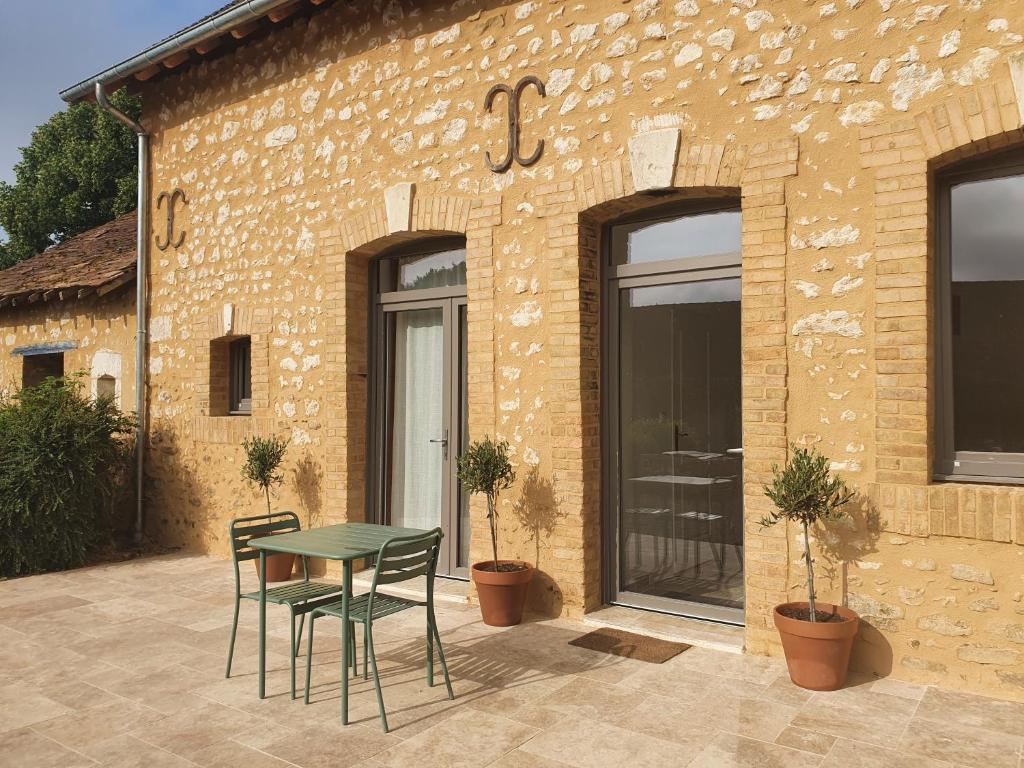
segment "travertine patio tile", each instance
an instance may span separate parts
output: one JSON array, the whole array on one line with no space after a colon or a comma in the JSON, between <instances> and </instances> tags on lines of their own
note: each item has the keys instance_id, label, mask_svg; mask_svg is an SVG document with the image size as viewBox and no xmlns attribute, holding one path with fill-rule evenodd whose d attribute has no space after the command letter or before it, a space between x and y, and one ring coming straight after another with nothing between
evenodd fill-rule
<instances>
[{"instance_id":1,"label":"travertine patio tile","mask_svg":"<svg viewBox=\"0 0 1024 768\"><path fill-rule=\"evenodd\" d=\"M783 673L759 693L759 697L764 699L794 706L800 706L810 699L813 693L797 686L792 682L787 674Z\"/></svg>"},{"instance_id":2,"label":"travertine patio tile","mask_svg":"<svg viewBox=\"0 0 1024 768\"><path fill-rule=\"evenodd\" d=\"M918 717L940 722L952 720L961 725L974 726L1021 736L1024 736L1024 702L1013 702L966 693L933 688L929 688L922 698L916 713Z\"/></svg>"},{"instance_id":3,"label":"travertine patio tile","mask_svg":"<svg viewBox=\"0 0 1024 768\"><path fill-rule=\"evenodd\" d=\"M584 719L616 722L627 712L642 704L647 695L643 692L581 678L572 678L563 685L535 703L532 714L522 711L516 719L540 727L565 717L576 717Z\"/></svg>"},{"instance_id":4,"label":"travertine patio tile","mask_svg":"<svg viewBox=\"0 0 1024 768\"><path fill-rule=\"evenodd\" d=\"M490 764L487 768L568 768L568 764L545 758L517 749L507 753L497 760Z\"/></svg>"},{"instance_id":5,"label":"travertine patio tile","mask_svg":"<svg viewBox=\"0 0 1024 768\"><path fill-rule=\"evenodd\" d=\"M146 743L130 735L123 734L94 745L94 755L104 768L192 768L193 764L180 756Z\"/></svg>"},{"instance_id":6,"label":"travertine patio tile","mask_svg":"<svg viewBox=\"0 0 1024 768\"><path fill-rule=\"evenodd\" d=\"M755 740L729 733L721 733L689 764L687 768L814 768L825 764L821 756Z\"/></svg>"},{"instance_id":7,"label":"travertine patio tile","mask_svg":"<svg viewBox=\"0 0 1024 768\"><path fill-rule=\"evenodd\" d=\"M820 755L824 755L828 753L837 740L834 736L789 726L774 740L776 744Z\"/></svg>"},{"instance_id":8,"label":"travertine patio tile","mask_svg":"<svg viewBox=\"0 0 1024 768\"><path fill-rule=\"evenodd\" d=\"M14 766L32 766L32 768L84 768L97 765L96 762L55 742L28 728L0 733L0 751L4 764Z\"/></svg>"},{"instance_id":9,"label":"travertine patio tile","mask_svg":"<svg viewBox=\"0 0 1024 768\"><path fill-rule=\"evenodd\" d=\"M714 692L700 702L704 715L722 731L770 742L774 741L786 727L799 710L795 707L766 700L719 694Z\"/></svg>"},{"instance_id":10,"label":"travertine patio tile","mask_svg":"<svg viewBox=\"0 0 1024 768\"><path fill-rule=\"evenodd\" d=\"M615 725L626 730L675 743L678 765L684 765L702 751L717 733L716 723L712 722L701 702L687 703L651 694L637 706L621 715Z\"/></svg>"},{"instance_id":11,"label":"travertine patio tile","mask_svg":"<svg viewBox=\"0 0 1024 768\"><path fill-rule=\"evenodd\" d=\"M304 729L278 739L262 747L261 751L303 768L348 768L402 742L400 738L383 733L379 728L373 729L354 725L344 728L339 723L336 729L325 726Z\"/></svg>"},{"instance_id":12,"label":"travertine patio tile","mask_svg":"<svg viewBox=\"0 0 1024 768\"><path fill-rule=\"evenodd\" d=\"M75 712L51 719L33 726L34 730L60 743L94 757L91 749L93 745L143 726L150 725L164 718L163 714L142 705L122 699L118 699L109 703Z\"/></svg>"},{"instance_id":13,"label":"travertine patio tile","mask_svg":"<svg viewBox=\"0 0 1024 768\"><path fill-rule=\"evenodd\" d=\"M571 718L556 723L524 744L520 749L528 753L567 764L576 768L620 768L625 765L634 768L662 768L679 765L679 746L671 742L644 735L608 724Z\"/></svg>"},{"instance_id":14,"label":"travertine patio tile","mask_svg":"<svg viewBox=\"0 0 1024 768\"><path fill-rule=\"evenodd\" d=\"M927 686L915 684L898 680L891 678L885 678L874 681L869 687L872 691L919 701L923 698L928 688Z\"/></svg>"},{"instance_id":15,"label":"travertine patio tile","mask_svg":"<svg viewBox=\"0 0 1024 768\"><path fill-rule=\"evenodd\" d=\"M903 753L917 754L972 768L1017 768L1024 738L1004 732L966 725L961 719L936 721L915 717L908 726L898 747Z\"/></svg>"},{"instance_id":16,"label":"travertine patio tile","mask_svg":"<svg viewBox=\"0 0 1024 768\"><path fill-rule=\"evenodd\" d=\"M146 726L132 730L132 734L143 741L189 759L195 754L212 745L258 726L264 719L238 709L206 701L198 705L162 719L153 726Z\"/></svg>"},{"instance_id":17,"label":"travertine patio tile","mask_svg":"<svg viewBox=\"0 0 1024 768\"><path fill-rule=\"evenodd\" d=\"M901 750L884 748L839 738L826 756L824 766L843 766L843 768L949 768L953 764L920 755L909 754Z\"/></svg>"},{"instance_id":18,"label":"travertine patio tile","mask_svg":"<svg viewBox=\"0 0 1024 768\"><path fill-rule=\"evenodd\" d=\"M69 713L71 709L49 698L17 685L8 685L0 689L0 732L16 730Z\"/></svg>"},{"instance_id":19,"label":"travertine patio tile","mask_svg":"<svg viewBox=\"0 0 1024 768\"><path fill-rule=\"evenodd\" d=\"M813 695L793 719L791 724L801 728L874 744L885 747L894 743L901 737L906 726L918 706L918 702L895 696L873 692L862 687Z\"/></svg>"},{"instance_id":20,"label":"travertine patio tile","mask_svg":"<svg viewBox=\"0 0 1024 768\"><path fill-rule=\"evenodd\" d=\"M207 747L192 755L191 761L204 768L289 768L289 763L266 753L234 741L230 740L216 743Z\"/></svg>"},{"instance_id":21,"label":"travertine patio tile","mask_svg":"<svg viewBox=\"0 0 1024 768\"><path fill-rule=\"evenodd\" d=\"M432 765L442 768L482 768L529 739L538 732L535 728L492 714L481 712L462 711L375 757L388 768L421 768L427 755Z\"/></svg>"}]
</instances>

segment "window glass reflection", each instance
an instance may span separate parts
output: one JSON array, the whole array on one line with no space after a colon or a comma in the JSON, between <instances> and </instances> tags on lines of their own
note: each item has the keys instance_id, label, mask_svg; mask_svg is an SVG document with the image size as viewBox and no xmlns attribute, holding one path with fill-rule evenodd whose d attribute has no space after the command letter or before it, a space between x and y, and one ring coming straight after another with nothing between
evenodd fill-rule
<instances>
[{"instance_id":1,"label":"window glass reflection","mask_svg":"<svg viewBox=\"0 0 1024 768\"><path fill-rule=\"evenodd\" d=\"M615 248L615 264L634 264L717 255L735 254L738 263L741 243L740 211L720 211L690 215L665 221L641 224L624 231L628 231L625 248Z\"/></svg>"},{"instance_id":2,"label":"window glass reflection","mask_svg":"<svg viewBox=\"0 0 1024 768\"><path fill-rule=\"evenodd\" d=\"M951 303L954 433L954 450L1024 453L1024 364L1024 264L1024 174L958 184L950 189Z\"/></svg>"}]
</instances>

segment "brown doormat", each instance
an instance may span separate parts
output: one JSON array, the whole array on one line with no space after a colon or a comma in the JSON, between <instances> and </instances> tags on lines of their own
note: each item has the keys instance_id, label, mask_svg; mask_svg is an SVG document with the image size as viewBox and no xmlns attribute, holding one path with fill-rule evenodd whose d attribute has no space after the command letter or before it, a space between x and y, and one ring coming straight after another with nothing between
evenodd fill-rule
<instances>
[{"instance_id":1,"label":"brown doormat","mask_svg":"<svg viewBox=\"0 0 1024 768\"><path fill-rule=\"evenodd\" d=\"M570 645L652 663L663 663L692 647L688 644L664 640L641 635L614 628L601 628L569 641Z\"/></svg>"}]
</instances>

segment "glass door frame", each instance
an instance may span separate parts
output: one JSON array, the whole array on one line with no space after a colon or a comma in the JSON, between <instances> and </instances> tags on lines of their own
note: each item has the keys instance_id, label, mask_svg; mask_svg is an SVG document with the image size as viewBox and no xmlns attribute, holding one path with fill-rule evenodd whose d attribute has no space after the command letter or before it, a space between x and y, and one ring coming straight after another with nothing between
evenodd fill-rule
<instances>
[{"instance_id":1,"label":"glass door frame","mask_svg":"<svg viewBox=\"0 0 1024 768\"><path fill-rule=\"evenodd\" d=\"M602 446L602 499L603 589L606 601L611 604L742 626L745 622L743 609L627 591L620 589L620 431L621 402L618 375L620 371L620 291L633 288L690 283L721 279L742 279L741 254L726 254L648 262L640 264L615 265L615 230L683 217L690 214L740 210L740 206L729 200L705 201L687 206L662 207L603 226L601 256L602 355L601 420Z\"/></svg>"},{"instance_id":2,"label":"glass door frame","mask_svg":"<svg viewBox=\"0 0 1024 768\"><path fill-rule=\"evenodd\" d=\"M387 315L410 310L442 309L443 342L442 421L444 433L436 438L447 442L437 449L445 451L442 462L441 525L445 535L438 562L438 576L469 580L469 566L458 566L460 508L461 490L455 472L462 439L461 405L462 401L460 320L461 308L467 305L466 287L460 286L380 293L376 291L376 277L371 280L372 294L370 361L370 407L368 412L367 497L366 519L388 525L386 512L390 478L392 443L389 427L392 417L389 412L393 399L389 390L394 384L394 359L388 333Z\"/></svg>"}]
</instances>

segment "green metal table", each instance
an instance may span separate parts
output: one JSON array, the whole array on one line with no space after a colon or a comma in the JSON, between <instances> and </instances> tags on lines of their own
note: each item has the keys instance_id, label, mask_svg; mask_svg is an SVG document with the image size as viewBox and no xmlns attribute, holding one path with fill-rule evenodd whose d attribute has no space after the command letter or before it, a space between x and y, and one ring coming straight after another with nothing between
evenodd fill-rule
<instances>
[{"instance_id":1,"label":"green metal table","mask_svg":"<svg viewBox=\"0 0 1024 768\"><path fill-rule=\"evenodd\" d=\"M348 724L348 615L352 586L352 561L375 556L385 542L397 536L426 535L430 531L364 523L345 523L318 528L252 539L247 543L260 551L258 683L259 697L265 698L265 645L266 599L265 562L267 552L291 553L297 555L341 561L343 574L341 652L341 715L343 724Z\"/></svg>"}]
</instances>

